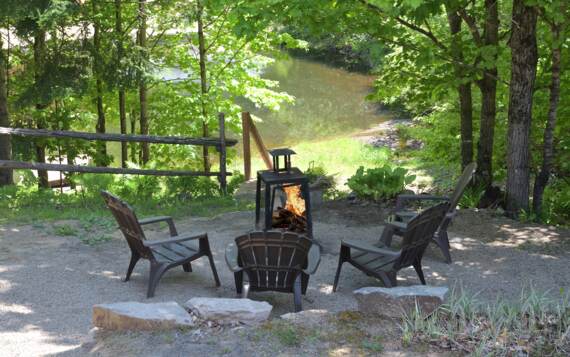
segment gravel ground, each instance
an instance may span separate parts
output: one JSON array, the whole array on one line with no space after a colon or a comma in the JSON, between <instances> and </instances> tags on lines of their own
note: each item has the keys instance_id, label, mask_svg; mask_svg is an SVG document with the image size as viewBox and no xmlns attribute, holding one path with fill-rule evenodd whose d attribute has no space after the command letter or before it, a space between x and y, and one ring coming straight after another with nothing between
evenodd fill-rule
<instances>
[{"instance_id":1,"label":"gravel ground","mask_svg":"<svg viewBox=\"0 0 570 357\"><path fill-rule=\"evenodd\" d=\"M60 225L78 225L79 222L40 223L23 226L0 226L0 343L2 356L32 356L56 354L74 355L99 354L173 355L172 345L180 345L177 353L239 354L248 351L235 347L240 345L240 334L229 332L194 345L189 336L122 335L123 339L107 335L95 345L88 333L91 327L91 309L94 304L133 300L145 302L174 301L182 303L195 296L235 297L233 277L224 263L224 248L236 236L252 229L253 212L236 212L212 218L191 218L177 221L179 232L208 232L222 284L221 288L216 288L205 257L193 264L194 273L184 273L181 268L168 271L159 284L155 298L145 299L149 263L140 261L129 283L121 282L129 260L129 251L125 242L117 231L111 240L94 246L84 244L79 237L54 235L54 227ZM522 288L532 285L538 290L558 293L559 288L570 288L570 255L567 243L570 239L569 231L545 226L520 224L490 212L461 211L450 230L453 264L449 265L442 262L439 252L433 247L429 248L423 263L428 284L454 286L460 285L483 301L493 301L500 295L510 298L518 297ZM323 309L332 313L355 309L356 304L351 295L352 290L366 286L380 286L380 282L361 273L347 264L343 269L338 293L332 293L332 283L337 262L340 239L349 237L372 242L379 236L382 215L371 207L338 203L329 203L315 214L315 236L324 244L324 252L318 272L311 280L307 294L303 299L304 309ZM273 317L293 310L292 296L288 294L266 293L252 293L250 298L268 301L274 306ZM399 273L399 284L406 285L420 283L411 268ZM157 227L151 227L150 238L164 237Z\"/></svg>"}]
</instances>

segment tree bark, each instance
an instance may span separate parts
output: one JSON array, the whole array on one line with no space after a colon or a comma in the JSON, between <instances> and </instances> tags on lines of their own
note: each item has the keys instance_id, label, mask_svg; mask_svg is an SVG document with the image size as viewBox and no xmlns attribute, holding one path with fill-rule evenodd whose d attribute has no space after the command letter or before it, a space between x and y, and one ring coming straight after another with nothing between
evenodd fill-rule
<instances>
[{"instance_id":1,"label":"tree bark","mask_svg":"<svg viewBox=\"0 0 570 357\"><path fill-rule=\"evenodd\" d=\"M115 0L115 27L117 46L117 64L118 68L122 73L122 60L124 55L123 36L124 36L122 26L122 0ZM125 91L121 77L119 77L118 88L120 130L121 134L126 134L127 132L126 104L125 103ZM125 168L128 158L128 147L127 143L121 143L121 166Z\"/></svg>"},{"instance_id":2,"label":"tree bark","mask_svg":"<svg viewBox=\"0 0 570 357\"><path fill-rule=\"evenodd\" d=\"M452 55L455 61L454 68L456 78L462 81L457 88L459 100L460 118L461 150L462 170L473 161L473 128L472 123L473 119L471 81L464 82L466 77L464 67L460 65L464 60L464 56L457 37L461 30L461 18L456 12L448 9L447 12L449 26L452 37L451 46Z\"/></svg>"},{"instance_id":3,"label":"tree bark","mask_svg":"<svg viewBox=\"0 0 570 357\"><path fill-rule=\"evenodd\" d=\"M493 169L492 165L496 114L496 104L497 78L498 72L496 66L492 66L483 70L483 77L478 83L481 94L481 101L480 128L477 157L477 170L475 176L475 182L482 187L487 188L492 185L493 179ZM498 0L485 0L485 7L486 11L484 31L483 36L484 46L498 46L499 39L498 34L499 25L498 8ZM494 57L495 63L497 57L495 53Z\"/></svg>"},{"instance_id":4,"label":"tree bark","mask_svg":"<svg viewBox=\"0 0 570 357\"><path fill-rule=\"evenodd\" d=\"M0 35L0 126L6 127L10 127L10 121L8 107L7 76L7 64L8 62L4 53L2 39ZM0 160L12 160L11 135L0 135ZM13 182L13 169L0 169L0 186L11 185Z\"/></svg>"},{"instance_id":5,"label":"tree bark","mask_svg":"<svg viewBox=\"0 0 570 357\"><path fill-rule=\"evenodd\" d=\"M554 45L552 49L551 60L552 64L550 90L549 107L547 120L543 138L543 144L542 163L540 171L535 180L533 195L533 209L535 213L540 215L542 211L543 194L548 182L553 169L554 155L554 131L557 119L557 110L560 97L561 75L561 53L560 36L561 30L559 26L553 25L551 27Z\"/></svg>"},{"instance_id":6,"label":"tree bark","mask_svg":"<svg viewBox=\"0 0 570 357\"><path fill-rule=\"evenodd\" d=\"M208 92L206 62L206 53L205 38L203 28L203 14L204 10L201 0L197 0L197 20L198 30L199 52L200 82L201 80L201 92L202 122L202 133L203 137L209 137L209 128L207 120L207 111L205 98ZM211 163L210 163L208 147L203 147L203 155L204 171L209 172L211 168Z\"/></svg>"},{"instance_id":7,"label":"tree bark","mask_svg":"<svg viewBox=\"0 0 570 357\"><path fill-rule=\"evenodd\" d=\"M533 92L536 75L538 55L536 34L537 16L537 8L533 6L526 6L523 0L513 0L512 23L510 45L512 51L509 108L508 118L509 124L508 133L506 203L507 214L515 217L523 210L529 210L529 187L530 171L529 167L530 151L530 133L532 117Z\"/></svg>"},{"instance_id":8,"label":"tree bark","mask_svg":"<svg viewBox=\"0 0 570 357\"><path fill-rule=\"evenodd\" d=\"M100 23L98 19L96 18L93 23L94 32L93 33L93 43L94 73L96 80L96 100L97 114L96 133L106 133L106 122L104 105L103 100L103 86L102 75L101 46ZM97 154L95 161L97 166L107 166L107 151L105 142L96 142ZM98 12L98 1L93 1L93 12L96 16Z\"/></svg>"},{"instance_id":9,"label":"tree bark","mask_svg":"<svg viewBox=\"0 0 570 357\"><path fill-rule=\"evenodd\" d=\"M37 29L34 38L34 69L35 83L38 88L40 87L41 74L44 66L46 33L43 29ZM46 144L35 142L36 162L41 163L45 163L46 150L45 145ZM48 177L47 171L43 170L38 170L38 184L39 188L49 188ZM36 125L38 129L42 129L46 127L46 124L42 118L38 118ZM48 105L47 104L38 102L36 105L36 110L40 111L45 109Z\"/></svg>"},{"instance_id":10,"label":"tree bark","mask_svg":"<svg viewBox=\"0 0 570 357\"><path fill-rule=\"evenodd\" d=\"M143 73L140 79L139 88L140 114L140 127L141 135L148 135L149 131L149 127L147 109L147 87L145 77L146 73ZM138 39L139 37L139 45L141 49L141 60L146 66L146 34L147 26L146 21L147 17L146 10L146 0L139 0L139 22L140 20ZM149 143L141 143L141 162L144 166L150 159Z\"/></svg>"}]
</instances>

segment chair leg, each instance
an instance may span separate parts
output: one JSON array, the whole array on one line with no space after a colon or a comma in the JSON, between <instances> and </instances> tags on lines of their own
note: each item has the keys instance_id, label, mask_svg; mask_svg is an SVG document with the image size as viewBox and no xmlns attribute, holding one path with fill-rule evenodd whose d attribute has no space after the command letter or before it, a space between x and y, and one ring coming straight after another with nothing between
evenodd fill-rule
<instances>
[{"instance_id":1,"label":"chair leg","mask_svg":"<svg viewBox=\"0 0 570 357\"><path fill-rule=\"evenodd\" d=\"M151 261L151 266L148 286L147 297L148 298L150 298L154 296L155 290L161 278L164 273L168 268L168 266L163 264L153 263Z\"/></svg>"},{"instance_id":2,"label":"chair leg","mask_svg":"<svg viewBox=\"0 0 570 357\"><path fill-rule=\"evenodd\" d=\"M184 271L187 272L192 272L192 270L191 263L187 263L182 265Z\"/></svg>"},{"instance_id":3,"label":"chair leg","mask_svg":"<svg viewBox=\"0 0 570 357\"><path fill-rule=\"evenodd\" d=\"M240 295L242 294L243 282L243 271L239 271L234 273L234 276L236 291L237 294Z\"/></svg>"},{"instance_id":4,"label":"chair leg","mask_svg":"<svg viewBox=\"0 0 570 357\"><path fill-rule=\"evenodd\" d=\"M421 260L418 259L413 265L414 268L420 280L423 285L427 285L426 284L422 268L421 264Z\"/></svg>"},{"instance_id":5,"label":"chair leg","mask_svg":"<svg viewBox=\"0 0 570 357\"><path fill-rule=\"evenodd\" d=\"M211 251L207 254L209 260L210 266L212 270L214 277L216 285L216 287L219 287L221 284L218 275L215 265L213 257Z\"/></svg>"},{"instance_id":6,"label":"chair leg","mask_svg":"<svg viewBox=\"0 0 570 357\"><path fill-rule=\"evenodd\" d=\"M349 260L351 255L350 251L350 247L345 246L341 244L341 246L338 265L333 285L333 292L336 292L338 285L340 275L342 266L343 263Z\"/></svg>"},{"instance_id":7,"label":"chair leg","mask_svg":"<svg viewBox=\"0 0 570 357\"><path fill-rule=\"evenodd\" d=\"M380 240L385 246L390 247L391 245L394 234L394 230L391 226L387 225L385 225L383 229L382 234L380 238Z\"/></svg>"},{"instance_id":8,"label":"chair leg","mask_svg":"<svg viewBox=\"0 0 570 357\"><path fill-rule=\"evenodd\" d=\"M396 287L397 285L396 273L394 272L380 272L379 276L383 283L385 287L389 288Z\"/></svg>"},{"instance_id":9,"label":"chair leg","mask_svg":"<svg viewBox=\"0 0 570 357\"><path fill-rule=\"evenodd\" d=\"M301 284L301 279L300 275L298 275L295 280L293 287L294 298L295 312L299 312L302 311L302 307Z\"/></svg>"},{"instance_id":10,"label":"chair leg","mask_svg":"<svg viewBox=\"0 0 570 357\"><path fill-rule=\"evenodd\" d=\"M140 259L140 255L135 252L132 252L131 258L127 272L124 281L126 282L130 280L130 277L135 266L139 260Z\"/></svg>"},{"instance_id":11,"label":"chair leg","mask_svg":"<svg viewBox=\"0 0 570 357\"><path fill-rule=\"evenodd\" d=\"M301 282L302 294L305 295L307 290L309 281L310 275L303 273L301 273Z\"/></svg>"}]
</instances>

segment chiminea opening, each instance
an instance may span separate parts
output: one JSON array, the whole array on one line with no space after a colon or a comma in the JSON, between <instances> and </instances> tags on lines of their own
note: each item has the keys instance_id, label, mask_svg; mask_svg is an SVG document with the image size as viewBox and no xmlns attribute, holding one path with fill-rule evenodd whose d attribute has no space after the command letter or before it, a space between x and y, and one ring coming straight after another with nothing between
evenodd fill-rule
<instances>
[{"instance_id":1,"label":"chiminea opening","mask_svg":"<svg viewBox=\"0 0 570 357\"><path fill-rule=\"evenodd\" d=\"M273 158L273 170L257 171L256 204L256 227L263 230L280 229L305 234L309 237L313 237L309 186L308 178L297 168L291 166L291 157L295 152L289 149L277 149L269 151ZM262 196L264 201L263 214L263 222L261 222L261 204ZM284 167L280 167L280 156L283 156ZM276 204L276 194L280 201Z\"/></svg>"}]
</instances>

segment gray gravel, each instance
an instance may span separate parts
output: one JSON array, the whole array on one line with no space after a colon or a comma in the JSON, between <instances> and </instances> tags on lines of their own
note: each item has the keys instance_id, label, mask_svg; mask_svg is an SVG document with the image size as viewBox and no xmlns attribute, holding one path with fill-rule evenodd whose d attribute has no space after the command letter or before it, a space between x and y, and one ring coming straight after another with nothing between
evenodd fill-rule
<instances>
[{"instance_id":1,"label":"gray gravel","mask_svg":"<svg viewBox=\"0 0 570 357\"><path fill-rule=\"evenodd\" d=\"M0 226L0 343L2 356L31 356L61 353L82 355L87 352L80 345L87 340L91 324L91 307L96 304L123 301L175 301L182 303L195 296L235 297L233 277L226 267L223 256L225 246L237 235L252 229L253 212L235 212L211 219L191 218L177 222L180 232L208 232L223 287L216 288L206 258L193 263L194 272L189 274L179 269L170 270L162 279L154 299L145 299L148 262L140 262L128 284L122 281L129 259L129 250L117 231L111 241L92 247L83 243L76 237L61 237L54 235L51 223L32 226ZM451 229L453 265L442 263L438 250L430 247L423 262L428 283L435 285L462 286L470 292L480 292L479 299L492 302L499 294L515 299L523 287L532 282L538 290L550 290L554 293L570 286L570 255L562 249L548 250L549 246L570 239L568 231L541 226L528 226L480 212L463 211ZM377 239L381 228L375 222L342 218L358 216L344 211L354 209L348 206L322 210L316 214L315 235L324 245L324 254L318 272L311 280L307 294L303 299L304 309L322 309L334 312L356 308L352 290L366 286L380 286L379 282L346 265L341 276L339 291L333 295L332 284L337 262L340 238L349 238L372 242ZM267 301L274 306L273 317L293 311L292 295L269 293L251 293L250 298ZM405 269L399 276L399 283L404 286L419 283L413 269ZM150 238L164 237L153 227ZM531 241L531 251L519 249L527 246Z\"/></svg>"}]
</instances>

